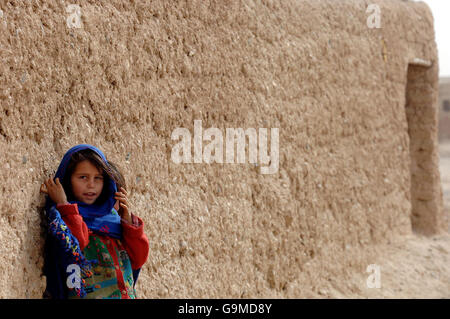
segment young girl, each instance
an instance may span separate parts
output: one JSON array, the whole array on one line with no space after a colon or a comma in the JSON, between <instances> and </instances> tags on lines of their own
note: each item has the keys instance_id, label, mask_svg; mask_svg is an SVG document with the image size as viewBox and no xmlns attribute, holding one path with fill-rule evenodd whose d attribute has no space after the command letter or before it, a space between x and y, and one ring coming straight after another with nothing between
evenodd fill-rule
<instances>
[{"instance_id":1,"label":"young girl","mask_svg":"<svg viewBox=\"0 0 450 319\"><path fill-rule=\"evenodd\" d=\"M46 208L49 230L45 250L46 254L44 272L47 278L46 295L51 298L136 298L134 286L140 269L148 257L149 243L143 231L143 221L135 215L130 213L124 178L113 164L108 162L102 152L92 145L82 144L71 148L63 157L54 179L50 178L41 185L41 192L47 193Z\"/></svg>"}]
</instances>

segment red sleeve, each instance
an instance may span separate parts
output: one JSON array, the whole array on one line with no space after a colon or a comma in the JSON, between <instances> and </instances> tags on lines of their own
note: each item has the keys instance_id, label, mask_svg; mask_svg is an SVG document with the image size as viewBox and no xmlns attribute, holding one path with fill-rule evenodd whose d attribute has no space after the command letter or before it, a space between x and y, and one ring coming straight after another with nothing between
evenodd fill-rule
<instances>
[{"instance_id":1,"label":"red sleeve","mask_svg":"<svg viewBox=\"0 0 450 319\"><path fill-rule=\"evenodd\" d=\"M143 230L144 226L143 222L138 216L131 215L132 217L133 224L131 224L123 220L122 219L123 239L123 244L130 258L133 271L134 270L139 269L144 264L148 257L149 251L149 241Z\"/></svg>"},{"instance_id":2,"label":"red sleeve","mask_svg":"<svg viewBox=\"0 0 450 319\"><path fill-rule=\"evenodd\" d=\"M73 204L58 204L56 207L60 213L62 218L72 233L78 240L80 245L80 249L82 250L88 245L89 241L89 235L88 228L82 217L79 213L77 204L75 203Z\"/></svg>"}]
</instances>

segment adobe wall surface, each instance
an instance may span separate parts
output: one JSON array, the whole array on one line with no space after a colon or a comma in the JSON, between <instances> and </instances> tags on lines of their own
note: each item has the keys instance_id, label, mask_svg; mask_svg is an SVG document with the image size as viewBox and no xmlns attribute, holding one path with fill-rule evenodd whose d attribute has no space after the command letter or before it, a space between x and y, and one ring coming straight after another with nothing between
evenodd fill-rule
<instances>
[{"instance_id":1,"label":"adobe wall surface","mask_svg":"<svg viewBox=\"0 0 450 319\"><path fill-rule=\"evenodd\" d=\"M94 144L122 169L126 177L134 212L144 220L150 243L150 256L140 275L137 292L141 298L180 297L238 298L243 297L313 297L323 285L332 285L334 280L365 272L372 259L370 247L412 233L410 190L410 157L405 102L408 64L416 58L432 62L427 83L431 98L437 100L437 63L432 14L424 4L395 1L370 1L381 6L381 29L367 27L367 1L216 1L80 1L82 28L67 28L67 1L0 1L0 150L1 179L0 206L0 297L41 298L45 280L41 277L43 236L41 225L43 198L38 189L43 180L55 171L64 153L76 143ZM262 175L257 164L175 164L171 159L172 146L171 133L181 126L193 133L194 120L202 120L202 128L279 128L279 170L273 174ZM430 149L433 169L437 159L434 148L437 137L437 126L431 122L426 129L435 137Z\"/></svg>"}]
</instances>

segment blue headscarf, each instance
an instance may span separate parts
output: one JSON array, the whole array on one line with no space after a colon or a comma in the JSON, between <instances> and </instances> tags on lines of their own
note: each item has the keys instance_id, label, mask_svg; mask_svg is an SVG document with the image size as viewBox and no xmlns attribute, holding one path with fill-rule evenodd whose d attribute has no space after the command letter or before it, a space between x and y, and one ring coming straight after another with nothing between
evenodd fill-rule
<instances>
[{"instance_id":1,"label":"blue headscarf","mask_svg":"<svg viewBox=\"0 0 450 319\"><path fill-rule=\"evenodd\" d=\"M45 258L44 271L47 281L46 293L48 297L55 299L62 299L67 298L67 280L71 274L67 273L68 266L75 264L79 266L81 275L86 276L92 275L89 261L83 255L77 239L71 232L65 223L56 207L56 204L47 196L45 207L48 229L48 234L45 246ZM115 203L114 194L117 190L115 182L109 177L103 186L107 193L107 199L102 203L89 205L79 201L70 201L70 203L77 203L79 212L82 216L84 221L89 229L98 233L116 238L121 238L122 233L121 228L121 218L113 207ZM88 144L81 144L69 149L64 156L59 166L54 178L64 179L67 167L73 154L82 150L88 149L92 150L98 154L106 164L108 163L103 153L97 148ZM75 289L78 296L83 297L86 295L84 281L82 281L78 288ZM139 269L134 276L136 281L139 273Z\"/></svg>"},{"instance_id":2,"label":"blue headscarf","mask_svg":"<svg viewBox=\"0 0 450 319\"><path fill-rule=\"evenodd\" d=\"M110 178L106 179L107 183L103 185L104 191L106 191L106 199L103 203L95 204L89 204L76 200L70 201L71 204L76 203L78 207L78 211L82 216L84 221L89 229L95 232L119 239L121 238L121 219L114 207L116 201L114 197L117 190L116 182ZM94 146L87 144L80 144L69 149L64 156L59 166L55 175L55 179L59 178L61 182L64 179L67 167L73 154L83 150L89 149L97 153L106 164L108 164L106 157L99 149ZM48 207L55 204L49 197L48 199Z\"/></svg>"}]
</instances>

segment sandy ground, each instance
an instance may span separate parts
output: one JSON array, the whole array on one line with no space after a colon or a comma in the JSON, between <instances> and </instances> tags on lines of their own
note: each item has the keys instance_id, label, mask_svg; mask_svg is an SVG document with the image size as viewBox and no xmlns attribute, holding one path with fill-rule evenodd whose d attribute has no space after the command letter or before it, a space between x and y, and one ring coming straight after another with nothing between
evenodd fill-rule
<instances>
[{"instance_id":1,"label":"sandy ground","mask_svg":"<svg viewBox=\"0 0 450 319\"><path fill-rule=\"evenodd\" d=\"M376 298L450 298L450 233L431 237L426 237L415 235L401 238L394 243L378 248L385 251L376 263L380 266L380 279L381 287L369 289L362 291L363 297ZM440 144L440 168L444 197L444 209L450 211L450 142Z\"/></svg>"},{"instance_id":2,"label":"sandy ground","mask_svg":"<svg viewBox=\"0 0 450 319\"><path fill-rule=\"evenodd\" d=\"M450 212L450 141L440 144L440 164L441 180L443 189L444 199L444 205L446 210ZM449 230L450 232L450 227Z\"/></svg>"},{"instance_id":3,"label":"sandy ground","mask_svg":"<svg viewBox=\"0 0 450 319\"><path fill-rule=\"evenodd\" d=\"M375 263L380 266L380 288L365 288L359 292L361 295L348 296L352 298L426 298L424 299L432 298L437 299L441 298L450 299L450 235L446 234L429 238L415 235L404 237L394 243L378 248L385 250ZM367 273L367 279L371 273Z\"/></svg>"}]
</instances>

